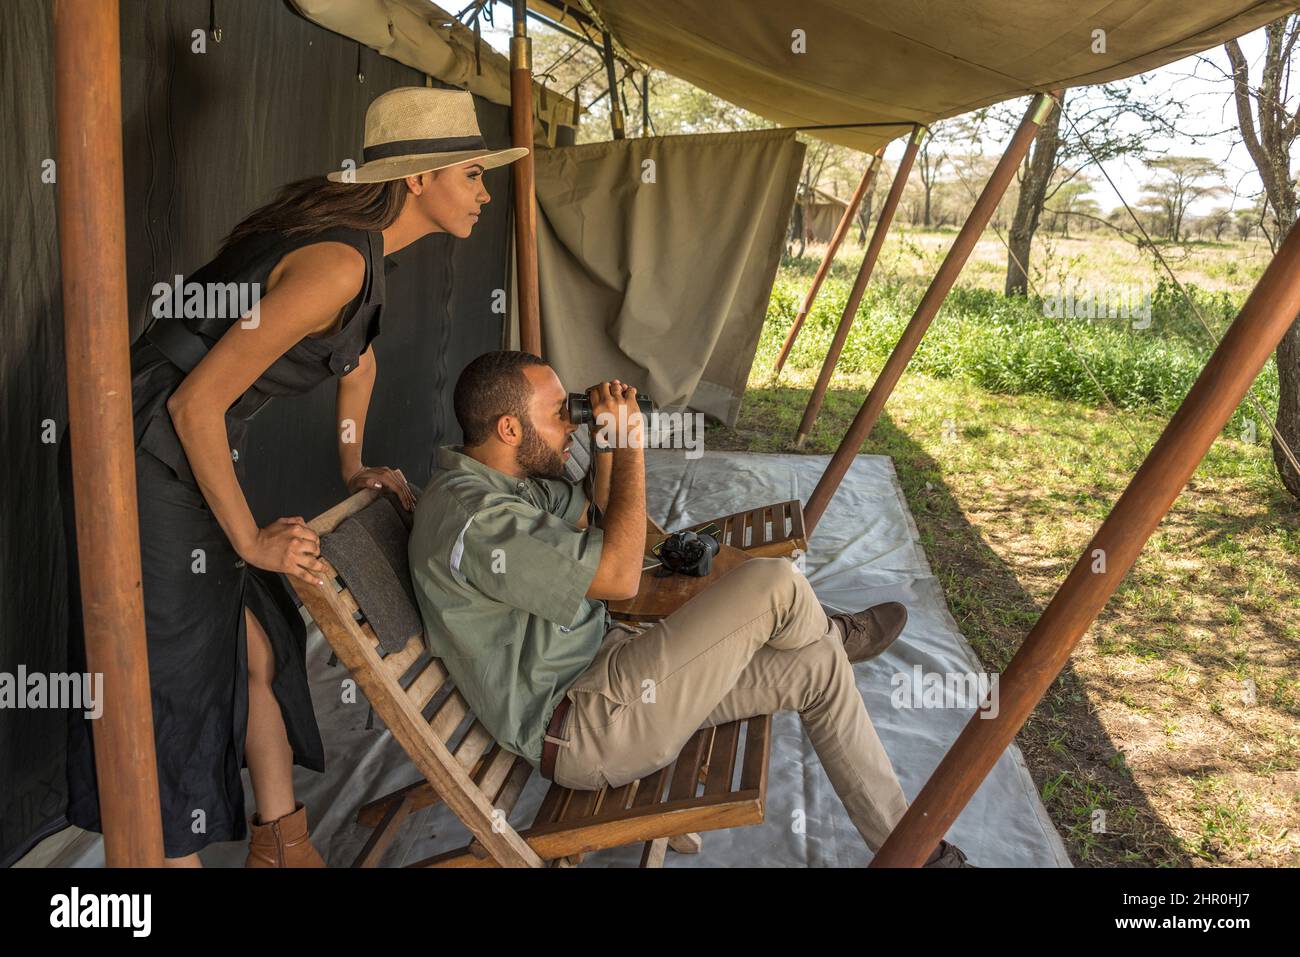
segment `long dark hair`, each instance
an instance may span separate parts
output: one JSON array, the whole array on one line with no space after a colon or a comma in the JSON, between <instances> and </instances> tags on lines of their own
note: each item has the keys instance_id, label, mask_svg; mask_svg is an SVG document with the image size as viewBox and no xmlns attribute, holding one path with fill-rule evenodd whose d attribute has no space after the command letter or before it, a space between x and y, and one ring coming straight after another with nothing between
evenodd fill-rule
<instances>
[{"instance_id":1,"label":"long dark hair","mask_svg":"<svg viewBox=\"0 0 1300 957\"><path fill-rule=\"evenodd\" d=\"M409 192L404 179L375 183L335 183L322 176L312 176L292 182L280 188L274 199L245 217L222 242L219 254L251 235L268 231L278 231L290 235L315 233L333 227L343 226L379 232L396 220Z\"/></svg>"}]
</instances>

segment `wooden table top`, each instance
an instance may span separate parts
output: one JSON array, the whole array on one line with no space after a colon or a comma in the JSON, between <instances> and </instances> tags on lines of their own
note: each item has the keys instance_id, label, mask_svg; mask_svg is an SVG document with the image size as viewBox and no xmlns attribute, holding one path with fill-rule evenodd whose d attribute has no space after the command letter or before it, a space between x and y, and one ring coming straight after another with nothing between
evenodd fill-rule
<instances>
[{"instance_id":1,"label":"wooden table top","mask_svg":"<svg viewBox=\"0 0 1300 957\"><path fill-rule=\"evenodd\" d=\"M666 617L687 601L714 583L722 576L750 558L744 551L724 544L713 558L710 574L701 578L675 574L664 577L656 577L657 567L642 572L639 591L635 598L608 602L608 608L612 618L636 621L655 621ZM647 516L645 555L653 558L652 548L666 538L668 533Z\"/></svg>"}]
</instances>

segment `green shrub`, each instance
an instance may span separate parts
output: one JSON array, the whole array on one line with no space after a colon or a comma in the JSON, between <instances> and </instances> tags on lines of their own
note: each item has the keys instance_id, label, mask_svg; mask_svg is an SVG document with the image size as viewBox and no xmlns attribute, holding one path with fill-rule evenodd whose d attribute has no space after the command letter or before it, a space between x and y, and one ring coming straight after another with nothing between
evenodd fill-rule
<instances>
[{"instance_id":1,"label":"green shrub","mask_svg":"<svg viewBox=\"0 0 1300 957\"><path fill-rule=\"evenodd\" d=\"M1152 293L1149 328L1134 328L1134 320L1116 318L1086 319L1048 317L1039 299L1008 298L993 290L955 287L912 358L909 369L939 378L960 378L996 393L1041 395L1103 406L1109 401L1124 409L1172 414L1195 381L1214 347L1209 335L1184 297L1171 283L1161 282ZM854 373L878 371L897 343L924 289L918 283L886 279L869 285L837 365L837 371ZM786 365L794 369L818 369L825 357L851 290L851 282L828 277ZM792 324L809 282L805 277L782 275L775 284L754 367L769 369ZM1241 304L1229 294L1209 294L1192 287L1187 289L1213 333L1220 336ZM1270 417L1277 410L1278 390L1276 366L1271 360L1255 384L1255 393ZM1241 418L1259 419L1251 407L1243 403L1228 428L1235 435L1241 431ZM1259 441L1266 441L1267 429L1257 422Z\"/></svg>"}]
</instances>

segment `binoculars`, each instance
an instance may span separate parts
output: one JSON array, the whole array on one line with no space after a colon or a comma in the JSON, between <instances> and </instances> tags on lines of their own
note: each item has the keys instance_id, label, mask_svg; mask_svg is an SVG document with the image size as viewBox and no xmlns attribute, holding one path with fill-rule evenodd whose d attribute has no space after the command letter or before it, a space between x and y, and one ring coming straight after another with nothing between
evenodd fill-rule
<instances>
[{"instance_id":1,"label":"binoculars","mask_svg":"<svg viewBox=\"0 0 1300 957\"><path fill-rule=\"evenodd\" d=\"M579 393L568 393L568 412L570 421L577 425L588 423L594 423L594 416L591 401L588 395ZM655 409L654 403L649 397L637 395L636 402L642 415L648 420L650 415Z\"/></svg>"}]
</instances>

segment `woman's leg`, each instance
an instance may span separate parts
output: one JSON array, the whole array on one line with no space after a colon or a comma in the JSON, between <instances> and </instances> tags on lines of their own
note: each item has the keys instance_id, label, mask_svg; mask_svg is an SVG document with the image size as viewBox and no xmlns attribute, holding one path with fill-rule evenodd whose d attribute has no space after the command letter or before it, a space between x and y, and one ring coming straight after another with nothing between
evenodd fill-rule
<instances>
[{"instance_id":1,"label":"woman's leg","mask_svg":"<svg viewBox=\"0 0 1300 957\"><path fill-rule=\"evenodd\" d=\"M272 689L272 681L275 676L275 663L269 639L261 624L249 609L245 609L248 665L248 724L245 748L245 756L254 793L258 822L268 822L292 813L296 807L292 778L293 754L288 739L279 703Z\"/></svg>"}]
</instances>

